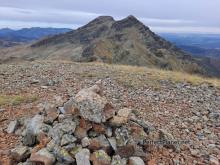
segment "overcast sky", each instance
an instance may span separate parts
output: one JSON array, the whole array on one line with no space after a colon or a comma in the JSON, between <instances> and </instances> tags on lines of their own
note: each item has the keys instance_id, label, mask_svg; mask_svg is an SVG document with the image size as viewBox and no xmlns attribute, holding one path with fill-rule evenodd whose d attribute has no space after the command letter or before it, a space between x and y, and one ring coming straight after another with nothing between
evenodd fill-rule
<instances>
[{"instance_id":1,"label":"overcast sky","mask_svg":"<svg viewBox=\"0 0 220 165\"><path fill-rule=\"evenodd\" d=\"M87 23L96 17L102 15L108 15L112 16L117 20L132 14L135 16L154 31L159 32L179 32L202 33L220 33L220 0L78 0L80 1L74 0L0 0L0 28L7 27L17 29L27 27L65 27L74 29Z\"/></svg>"}]
</instances>

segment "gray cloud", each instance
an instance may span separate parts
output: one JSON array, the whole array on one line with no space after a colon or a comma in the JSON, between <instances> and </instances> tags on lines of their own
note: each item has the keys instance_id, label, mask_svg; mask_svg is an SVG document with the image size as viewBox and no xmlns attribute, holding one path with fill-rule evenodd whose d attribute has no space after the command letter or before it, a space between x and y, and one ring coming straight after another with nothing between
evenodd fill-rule
<instances>
[{"instance_id":1,"label":"gray cloud","mask_svg":"<svg viewBox=\"0 0 220 165\"><path fill-rule=\"evenodd\" d=\"M220 0L214 0L210 1L206 0L186 0L182 1L172 0L131 0L95 0L91 1L85 0L76 1L70 0L29 0L0 0L0 27L9 27L16 28L36 26L49 27L63 27L76 28L85 24L99 15L110 15L117 19L120 19L131 14L136 16L148 26L150 26L153 30L161 32L187 32L220 33L220 12L219 8L220 4Z\"/></svg>"}]
</instances>

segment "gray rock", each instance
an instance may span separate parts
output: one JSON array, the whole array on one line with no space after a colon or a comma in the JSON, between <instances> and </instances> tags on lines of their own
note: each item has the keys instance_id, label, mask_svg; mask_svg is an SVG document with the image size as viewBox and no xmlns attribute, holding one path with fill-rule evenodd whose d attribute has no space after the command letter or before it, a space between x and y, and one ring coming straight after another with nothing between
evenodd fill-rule
<instances>
[{"instance_id":1,"label":"gray rock","mask_svg":"<svg viewBox=\"0 0 220 165\"><path fill-rule=\"evenodd\" d=\"M210 155L209 160L212 165L219 165L220 162L219 162L218 158L214 157L215 156Z\"/></svg>"},{"instance_id":2,"label":"gray rock","mask_svg":"<svg viewBox=\"0 0 220 165\"><path fill-rule=\"evenodd\" d=\"M74 136L69 134L66 134L62 136L61 145L62 146L67 145L73 143L77 140Z\"/></svg>"},{"instance_id":3,"label":"gray rock","mask_svg":"<svg viewBox=\"0 0 220 165\"><path fill-rule=\"evenodd\" d=\"M112 128L111 127L107 127L106 131L106 135L107 137L111 137L113 133L112 130Z\"/></svg>"},{"instance_id":4,"label":"gray rock","mask_svg":"<svg viewBox=\"0 0 220 165\"><path fill-rule=\"evenodd\" d=\"M116 140L113 136L112 138L108 138L108 140L110 144L114 151L118 150L117 149L117 145Z\"/></svg>"},{"instance_id":5,"label":"gray rock","mask_svg":"<svg viewBox=\"0 0 220 165\"><path fill-rule=\"evenodd\" d=\"M67 150L58 146L55 146L53 149L53 153L55 156L57 160L57 161L65 164L71 164L75 162L75 161L68 152Z\"/></svg>"},{"instance_id":6,"label":"gray rock","mask_svg":"<svg viewBox=\"0 0 220 165\"><path fill-rule=\"evenodd\" d=\"M18 161L18 162L26 160L30 155L30 151L28 147L26 146L19 146L11 150L11 154L14 160Z\"/></svg>"},{"instance_id":7,"label":"gray rock","mask_svg":"<svg viewBox=\"0 0 220 165\"><path fill-rule=\"evenodd\" d=\"M17 128L19 124L18 120L14 120L13 122L12 120L8 126L7 131L8 134L14 133Z\"/></svg>"},{"instance_id":8,"label":"gray rock","mask_svg":"<svg viewBox=\"0 0 220 165\"><path fill-rule=\"evenodd\" d=\"M40 150L35 154L38 155L43 156L47 158L49 160L50 160L51 163L54 163L56 160L53 154L49 152L46 148L44 148Z\"/></svg>"},{"instance_id":9,"label":"gray rock","mask_svg":"<svg viewBox=\"0 0 220 165\"><path fill-rule=\"evenodd\" d=\"M129 133L127 129L128 128L122 127L121 128L117 128L115 131L115 136L117 144L117 146L125 146L129 140L129 136L130 138Z\"/></svg>"},{"instance_id":10,"label":"gray rock","mask_svg":"<svg viewBox=\"0 0 220 165\"><path fill-rule=\"evenodd\" d=\"M139 157L130 157L129 160L129 165L145 165L144 161Z\"/></svg>"},{"instance_id":11,"label":"gray rock","mask_svg":"<svg viewBox=\"0 0 220 165\"><path fill-rule=\"evenodd\" d=\"M114 155L112 158L112 160L111 165L127 165L127 160L124 158L122 158L118 155Z\"/></svg>"},{"instance_id":12,"label":"gray rock","mask_svg":"<svg viewBox=\"0 0 220 165\"><path fill-rule=\"evenodd\" d=\"M93 86L93 87L81 90L73 99L74 101L74 106L79 109L80 115L84 118L97 123L105 122L106 120L110 118L114 115L114 111L112 105L107 102L106 98L100 96L99 94L100 90L98 86L97 85Z\"/></svg>"},{"instance_id":13,"label":"gray rock","mask_svg":"<svg viewBox=\"0 0 220 165\"><path fill-rule=\"evenodd\" d=\"M61 114L65 114L65 110L64 107L58 107L58 109Z\"/></svg>"},{"instance_id":14,"label":"gray rock","mask_svg":"<svg viewBox=\"0 0 220 165\"><path fill-rule=\"evenodd\" d=\"M75 156L77 165L90 165L90 151L87 149L83 149L79 151Z\"/></svg>"},{"instance_id":15,"label":"gray rock","mask_svg":"<svg viewBox=\"0 0 220 165\"><path fill-rule=\"evenodd\" d=\"M76 123L70 120L66 120L68 119L64 120L62 123L58 123L53 126L53 130L50 132L50 136L56 141L56 144L59 144L61 142L62 138L63 135L66 134L70 134L74 133L74 132L76 128Z\"/></svg>"},{"instance_id":16,"label":"gray rock","mask_svg":"<svg viewBox=\"0 0 220 165\"><path fill-rule=\"evenodd\" d=\"M23 141L22 139L24 145L31 146L35 144L36 142L36 135L40 133L41 131L41 129L43 125L44 117L40 115L35 115L27 124L23 139Z\"/></svg>"},{"instance_id":17,"label":"gray rock","mask_svg":"<svg viewBox=\"0 0 220 165\"><path fill-rule=\"evenodd\" d=\"M81 141L82 147L86 147L90 145L90 139L88 137L84 137Z\"/></svg>"}]
</instances>

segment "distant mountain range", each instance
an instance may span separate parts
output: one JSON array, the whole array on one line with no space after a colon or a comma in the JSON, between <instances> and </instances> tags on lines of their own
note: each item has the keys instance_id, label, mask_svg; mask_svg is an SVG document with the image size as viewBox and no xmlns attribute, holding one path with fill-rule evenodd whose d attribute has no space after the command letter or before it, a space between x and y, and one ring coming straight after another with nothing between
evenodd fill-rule
<instances>
[{"instance_id":1,"label":"distant mountain range","mask_svg":"<svg viewBox=\"0 0 220 165\"><path fill-rule=\"evenodd\" d=\"M18 30L13 30L8 28L0 29L0 40L3 41L18 43L25 43L40 39L43 37L44 37L57 34L64 33L69 31L72 29L62 28L43 28L35 27L33 28L25 28Z\"/></svg>"},{"instance_id":2,"label":"distant mountain range","mask_svg":"<svg viewBox=\"0 0 220 165\"><path fill-rule=\"evenodd\" d=\"M195 56L200 57L204 57L219 58L220 60L220 34L177 34L171 33L173 34L167 33L160 33L159 35L163 37L174 44L178 47L190 53Z\"/></svg>"},{"instance_id":3,"label":"distant mountain range","mask_svg":"<svg viewBox=\"0 0 220 165\"><path fill-rule=\"evenodd\" d=\"M204 69L200 67L197 61L177 47L154 33L146 26L136 18L133 16L129 16L116 22L111 16L100 16L90 22L86 25L63 34L60 34L45 38L32 44L29 46L2 51L2 61L20 60L18 59L27 60L45 59L54 60L67 60L83 62L100 61L109 63L133 65L142 66L155 67L172 70L179 70L194 73L202 73Z\"/></svg>"},{"instance_id":4,"label":"distant mountain range","mask_svg":"<svg viewBox=\"0 0 220 165\"><path fill-rule=\"evenodd\" d=\"M111 16L100 16L87 24L75 30L65 29L43 28L37 28L23 29L16 31L9 29L2 29L0 32L0 39L4 39L6 41L21 43L29 43L27 44L0 50L0 62L2 63L14 61L29 60L29 61L46 59L51 60L68 60L80 62L100 61L108 63L133 65L142 66L155 67L165 69L183 71L191 73L197 73L209 75L220 76L220 69L217 67L218 63L213 66L213 61L208 58L194 58L188 53L183 51L170 42L164 39L150 30L149 28L132 15L116 22ZM174 43L175 43L171 36L164 36Z\"/></svg>"}]
</instances>

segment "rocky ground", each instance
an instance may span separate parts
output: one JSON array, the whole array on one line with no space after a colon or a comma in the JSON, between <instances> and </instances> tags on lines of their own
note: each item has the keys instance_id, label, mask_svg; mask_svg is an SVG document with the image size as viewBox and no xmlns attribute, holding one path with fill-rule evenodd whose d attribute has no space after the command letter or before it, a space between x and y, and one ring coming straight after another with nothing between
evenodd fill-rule
<instances>
[{"instance_id":1,"label":"rocky ground","mask_svg":"<svg viewBox=\"0 0 220 165\"><path fill-rule=\"evenodd\" d=\"M118 67L101 64L92 64L71 63L61 62L57 63L53 62L34 62L6 65L0 65L0 102L1 115L0 116L0 159L2 164L12 164L12 150L18 146L23 138L21 135L21 129L27 119L34 116L44 109L43 107L50 105L54 107L60 107L72 97L75 97L80 90L93 86L97 81L101 80L102 96L107 98L107 102L112 103L116 111L125 108L131 109L137 118L150 124L157 130L161 130L166 131L168 136L172 136L172 141L186 142L177 146L173 147L158 145L152 145L145 150L146 154L144 160L146 164L209 164L218 165L220 160L220 90L215 86L208 84L193 85L185 82L174 82L170 80L155 79L154 73L148 72L140 73L129 70L125 70L124 67ZM84 146L83 154L88 156L88 150ZM127 159L130 163L134 158L138 163L137 157ZM98 150L99 154L103 155L103 150ZM146 139L150 139L146 131Z\"/></svg>"}]
</instances>

